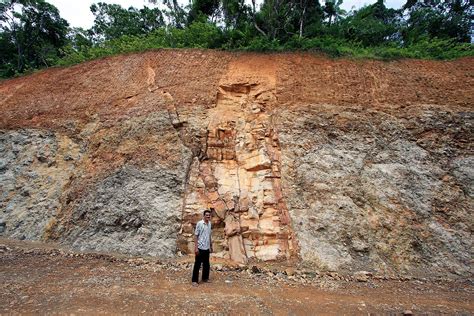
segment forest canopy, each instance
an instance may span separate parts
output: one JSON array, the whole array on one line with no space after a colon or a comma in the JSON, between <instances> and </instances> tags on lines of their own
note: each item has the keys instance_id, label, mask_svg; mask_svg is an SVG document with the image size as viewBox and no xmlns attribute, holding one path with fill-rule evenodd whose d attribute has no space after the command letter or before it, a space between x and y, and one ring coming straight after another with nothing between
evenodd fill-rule
<instances>
[{"instance_id":1,"label":"forest canopy","mask_svg":"<svg viewBox=\"0 0 474 316\"><path fill-rule=\"evenodd\" d=\"M474 55L470 31L474 12L471 0L409 0L399 9L386 8L383 0L378 0L373 4L348 12L341 9L342 0L266 0L262 2L238 0L191 0L189 5L183 6L176 0L148 0L149 5L141 9L100 2L89 7L95 19L91 29L73 28L60 15L58 9L44 0L0 0L0 77L7 78L37 69L58 65L68 65L109 55L159 48L198 48L261 51L307 50L325 53L333 57L344 56L385 59L413 58L448 59Z\"/></svg>"}]
</instances>

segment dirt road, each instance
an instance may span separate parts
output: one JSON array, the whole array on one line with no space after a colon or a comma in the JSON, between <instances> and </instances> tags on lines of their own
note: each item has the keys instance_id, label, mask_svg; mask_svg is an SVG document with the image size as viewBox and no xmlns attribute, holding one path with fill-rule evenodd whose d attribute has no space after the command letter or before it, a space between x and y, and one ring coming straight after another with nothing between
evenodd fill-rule
<instances>
[{"instance_id":1,"label":"dirt road","mask_svg":"<svg viewBox=\"0 0 474 316\"><path fill-rule=\"evenodd\" d=\"M48 245L6 240L0 240L0 314L121 314L230 314L299 315L322 314L379 314L383 313L406 314L474 314L474 287L468 281L386 280L370 279L366 282L347 281L341 276L315 272L293 273L292 268L286 268L287 273L281 273L276 266L229 267L220 263L213 263L212 283L192 287L190 283L190 257L177 261L161 262L148 258L133 258L107 254L81 254Z\"/></svg>"}]
</instances>

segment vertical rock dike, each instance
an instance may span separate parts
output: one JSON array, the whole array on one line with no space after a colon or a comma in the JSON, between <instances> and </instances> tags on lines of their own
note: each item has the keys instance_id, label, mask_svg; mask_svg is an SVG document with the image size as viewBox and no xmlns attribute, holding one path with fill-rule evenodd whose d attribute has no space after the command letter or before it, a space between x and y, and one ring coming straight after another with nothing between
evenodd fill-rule
<instances>
[{"instance_id":1,"label":"vertical rock dike","mask_svg":"<svg viewBox=\"0 0 474 316\"><path fill-rule=\"evenodd\" d=\"M207 142L204 157L194 159L190 172L186 193L182 227L177 247L184 253L194 252L193 227L202 216L202 210L209 208L214 209L213 224L213 236L214 252L219 256L243 263L249 259L270 260L286 259L295 254L296 247L285 202L282 196L281 185L281 156L278 136L273 127L271 111L276 100L274 85L265 78L237 79L230 77L220 85L215 106L209 113L210 119L207 131Z\"/></svg>"}]
</instances>

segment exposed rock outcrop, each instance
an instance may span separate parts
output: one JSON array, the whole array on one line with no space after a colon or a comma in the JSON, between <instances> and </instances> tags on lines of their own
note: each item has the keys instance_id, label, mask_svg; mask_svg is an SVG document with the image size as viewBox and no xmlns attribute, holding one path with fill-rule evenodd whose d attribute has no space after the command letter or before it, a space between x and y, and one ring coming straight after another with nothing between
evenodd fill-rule
<instances>
[{"instance_id":1,"label":"exposed rock outcrop","mask_svg":"<svg viewBox=\"0 0 474 316\"><path fill-rule=\"evenodd\" d=\"M273 129L272 114L266 111L273 109L275 100L274 87L263 78L255 79L254 75L254 81L220 85L216 106L209 111L209 120L207 127L205 154L200 159L196 158L192 166L185 199L180 249L184 252L193 252L193 231L192 227L201 216L203 209L214 209L214 246L219 255L245 264L248 258L267 260L284 259L296 254L296 245L293 238L287 208L281 192L281 155L278 137ZM225 78L226 81L236 82L238 78Z\"/></svg>"},{"instance_id":2,"label":"exposed rock outcrop","mask_svg":"<svg viewBox=\"0 0 474 316\"><path fill-rule=\"evenodd\" d=\"M191 50L153 52L109 58L63 69L54 69L0 83L0 182L0 235L12 238L54 240L82 249L170 257L179 252L189 253L193 251L192 236L194 226L206 208L213 208L213 236L215 255L243 263L255 260L299 260L314 268L347 272L364 271L390 274L451 275L471 276L473 187L474 177L472 148L473 134L474 64L472 58L449 62L419 61L386 62L331 60L306 54L257 55Z\"/></svg>"},{"instance_id":3,"label":"exposed rock outcrop","mask_svg":"<svg viewBox=\"0 0 474 316\"><path fill-rule=\"evenodd\" d=\"M4 224L3 231L13 238L20 239L38 240L42 237L50 221L54 219L61 207L60 199L75 169L75 161L80 160L81 154L79 146L67 136L48 131L30 130L13 130L0 133L0 172L1 194L0 198L1 220Z\"/></svg>"},{"instance_id":4,"label":"exposed rock outcrop","mask_svg":"<svg viewBox=\"0 0 474 316\"><path fill-rule=\"evenodd\" d=\"M472 240L471 234L473 202L471 193L474 171L471 153L474 114L435 106L423 106L402 110L398 108L370 109L355 106L339 107L324 105L295 109L281 109L277 126L282 144L282 158L284 191L301 248L301 256L333 270L370 268L393 274L395 268L422 273L427 269L432 272L448 271L458 274L469 274Z\"/></svg>"}]
</instances>

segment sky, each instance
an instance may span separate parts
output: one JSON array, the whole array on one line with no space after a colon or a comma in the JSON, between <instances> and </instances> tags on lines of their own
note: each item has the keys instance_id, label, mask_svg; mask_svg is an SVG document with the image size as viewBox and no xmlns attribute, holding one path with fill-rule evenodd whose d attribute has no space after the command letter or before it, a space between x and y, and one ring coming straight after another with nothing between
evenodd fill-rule
<instances>
[{"instance_id":1,"label":"sky","mask_svg":"<svg viewBox=\"0 0 474 316\"><path fill-rule=\"evenodd\" d=\"M89 9L91 4L99 2L113 3L118 4L125 8L133 7L140 8L146 5L151 6L147 0L46 0L55 6L59 9L61 17L67 20L72 27L82 27L86 29L90 28L93 24L93 16ZM344 0L344 1L341 7L348 11L354 8L357 9L364 5L375 3L377 0ZM387 7L394 8L400 8L406 0L386 0L385 3ZM320 1L322 4L324 1Z\"/></svg>"}]
</instances>

